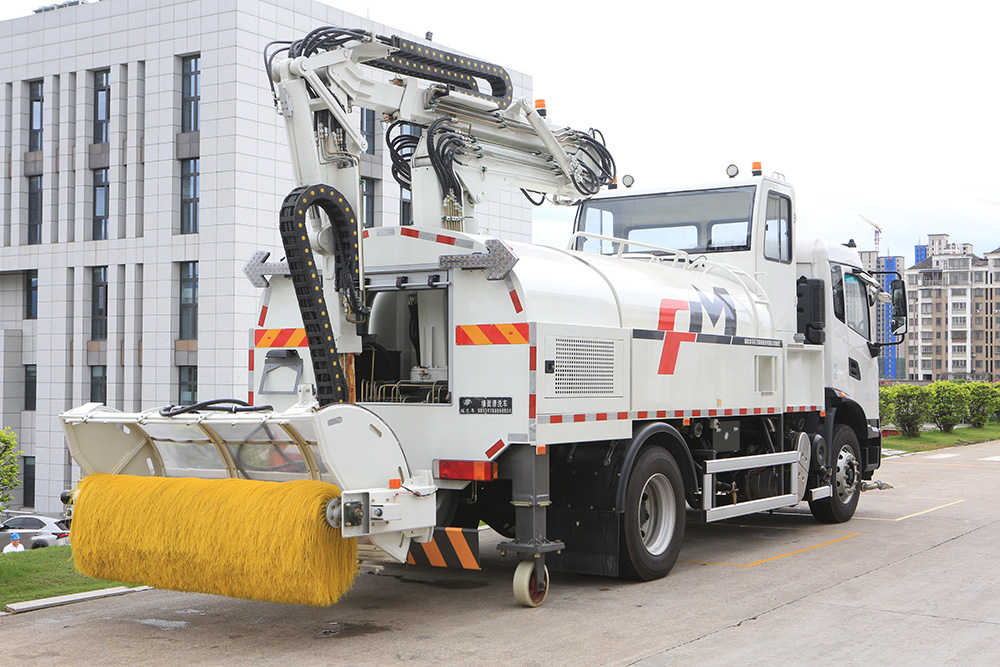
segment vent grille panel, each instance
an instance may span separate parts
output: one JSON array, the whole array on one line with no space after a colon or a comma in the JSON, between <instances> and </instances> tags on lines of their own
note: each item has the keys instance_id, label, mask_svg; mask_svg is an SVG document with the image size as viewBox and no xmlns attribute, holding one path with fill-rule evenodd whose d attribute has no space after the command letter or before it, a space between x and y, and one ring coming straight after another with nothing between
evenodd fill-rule
<instances>
[{"instance_id":1,"label":"vent grille panel","mask_svg":"<svg viewBox=\"0 0 1000 667\"><path fill-rule=\"evenodd\" d=\"M555 362L554 393L558 396L615 396L615 346L613 340L608 340L573 338L555 338Z\"/></svg>"}]
</instances>

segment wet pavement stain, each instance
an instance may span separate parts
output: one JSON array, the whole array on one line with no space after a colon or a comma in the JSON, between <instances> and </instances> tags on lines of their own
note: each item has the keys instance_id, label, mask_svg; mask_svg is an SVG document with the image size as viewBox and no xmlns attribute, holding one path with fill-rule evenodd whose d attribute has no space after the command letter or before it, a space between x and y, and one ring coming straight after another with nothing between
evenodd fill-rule
<instances>
[{"instance_id":1,"label":"wet pavement stain","mask_svg":"<svg viewBox=\"0 0 1000 667\"><path fill-rule=\"evenodd\" d=\"M353 637L374 634L390 630L390 627L367 623L362 623L358 624L352 623L330 622L330 627L319 631L314 637L318 639L338 637L339 638Z\"/></svg>"},{"instance_id":2,"label":"wet pavement stain","mask_svg":"<svg viewBox=\"0 0 1000 667\"><path fill-rule=\"evenodd\" d=\"M484 587L490 584L485 581L440 580L424 580L408 578L402 575L389 575L404 583L413 583L425 585L446 590L470 590Z\"/></svg>"}]
</instances>

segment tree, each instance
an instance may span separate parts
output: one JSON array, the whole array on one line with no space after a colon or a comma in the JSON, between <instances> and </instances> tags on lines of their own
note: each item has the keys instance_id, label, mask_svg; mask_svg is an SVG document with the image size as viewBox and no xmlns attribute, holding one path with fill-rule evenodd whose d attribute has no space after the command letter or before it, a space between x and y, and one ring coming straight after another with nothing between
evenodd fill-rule
<instances>
[{"instance_id":1,"label":"tree","mask_svg":"<svg viewBox=\"0 0 1000 667\"><path fill-rule=\"evenodd\" d=\"M1000 409L1000 391L992 384L976 382L968 385L969 403L969 420L974 428L983 428L993 413Z\"/></svg>"},{"instance_id":2,"label":"tree","mask_svg":"<svg viewBox=\"0 0 1000 667\"><path fill-rule=\"evenodd\" d=\"M0 430L0 510L4 509L13 499L9 491L20 484L18 458L21 454L17 447L17 438L14 432L5 427Z\"/></svg>"},{"instance_id":3,"label":"tree","mask_svg":"<svg viewBox=\"0 0 1000 667\"><path fill-rule=\"evenodd\" d=\"M956 425L962 422L968 416L969 397L966 385L945 381L937 381L928 386L932 399L932 419L944 433L950 433Z\"/></svg>"},{"instance_id":4,"label":"tree","mask_svg":"<svg viewBox=\"0 0 1000 667\"><path fill-rule=\"evenodd\" d=\"M932 398L928 388L907 384L898 384L888 388L890 399L893 405L893 422L905 437L914 438L919 438L921 426L930 419Z\"/></svg>"}]
</instances>

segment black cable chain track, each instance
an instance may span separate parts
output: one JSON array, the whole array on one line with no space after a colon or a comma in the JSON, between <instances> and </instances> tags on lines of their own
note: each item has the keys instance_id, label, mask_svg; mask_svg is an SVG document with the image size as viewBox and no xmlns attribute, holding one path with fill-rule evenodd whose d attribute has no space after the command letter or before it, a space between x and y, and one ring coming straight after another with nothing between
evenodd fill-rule
<instances>
[{"instance_id":1,"label":"black cable chain track","mask_svg":"<svg viewBox=\"0 0 1000 667\"><path fill-rule=\"evenodd\" d=\"M329 217L334 233L334 252L337 271L335 285L339 293L346 288L353 298L359 290L359 243L356 217L344 195L330 186L320 184L296 188L287 195L280 209L279 229L309 347L315 377L317 398L320 406L349 401L349 391L345 372L340 363L329 314L331 308L340 308L338 303L328 304L323 291L318 263L308 239L307 210L316 205ZM351 298L352 307L359 302Z\"/></svg>"}]
</instances>

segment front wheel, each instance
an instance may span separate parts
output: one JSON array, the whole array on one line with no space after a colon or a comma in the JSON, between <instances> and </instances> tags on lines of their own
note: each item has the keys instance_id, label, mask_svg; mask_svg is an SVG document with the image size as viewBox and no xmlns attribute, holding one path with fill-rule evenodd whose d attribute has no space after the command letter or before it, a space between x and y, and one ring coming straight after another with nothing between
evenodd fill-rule
<instances>
[{"instance_id":1,"label":"front wheel","mask_svg":"<svg viewBox=\"0 0 1000 667\"><path fill-rule=\"evenodd\" d=\"M679 554L685 526L685 493L679 467L673 457L661 447L649 447L640 453L631 471L626 492L622 537L620 548L620 573L627 578L647 581L665 577L675 564Z\"/></svg>"},{"instance_id":2,"label":"front wheel","mask_svg":"<svg viewBox=\"0 0 1000 667\"><path fill-rule=\"evenodd\" d=\"M835 427L833 439L833 448L837 453L832 483L832 496L809 502L811 512L817 520L827 523L842 523L851 519L856 511L861 491L861 473L860 447L856 433L850 427L841 424Z\"/></svg>"}]
</instances>

